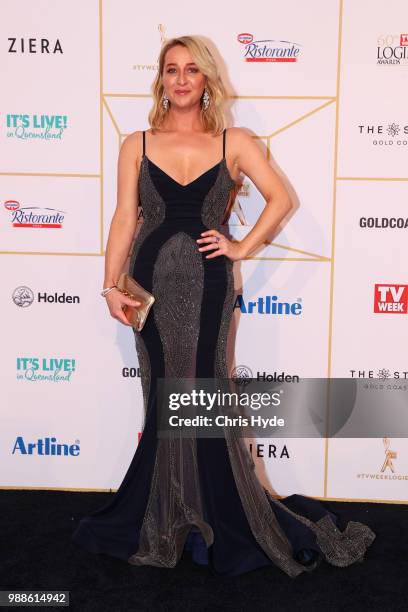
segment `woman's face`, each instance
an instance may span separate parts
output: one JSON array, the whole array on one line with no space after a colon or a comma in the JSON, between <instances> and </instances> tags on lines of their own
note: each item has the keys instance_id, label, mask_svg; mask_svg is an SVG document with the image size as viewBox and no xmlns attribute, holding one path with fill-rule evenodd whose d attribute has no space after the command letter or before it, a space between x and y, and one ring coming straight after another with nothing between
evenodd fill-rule
<instances>
[{"instance_id":1,"label":"woman's face","mask_svg":"<svg viewBox=\"0 0 408 612\"><path fill-rule=\"evenodd\" d=\"M162 79L164 90L171 104L183 108L191 107L193 105L199 103L205 86L206 78L199 70L194 61L188 49L181 45L176 45L166 52L163 70Z\"/></svg>"}]
</instances>

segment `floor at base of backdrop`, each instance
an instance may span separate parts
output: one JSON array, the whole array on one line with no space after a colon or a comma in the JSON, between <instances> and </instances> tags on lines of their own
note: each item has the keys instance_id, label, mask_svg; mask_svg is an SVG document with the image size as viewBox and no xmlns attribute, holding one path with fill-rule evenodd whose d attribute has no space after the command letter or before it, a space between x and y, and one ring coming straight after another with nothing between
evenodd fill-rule
<instances>
[{"instance_id":1,"label":"floor at base of backdrop","mask_svg":"<svg viewBox=\"0 0 408 612\"><path fill-rule=\"evenodd\" d=\"M378 536L367 552L364 562L345 568L337 568L323 562L311 573L305 572L293 580L275 567L261 568L239 577L222 577L214 575L208 568L194 564L186 552L175 569L132 566L108 556L91 554L76 547L70 540L75 518L83 516L102 506L114 493L89 493L56 491L0 490L1 543L0 548L0 590L70 590L70 609L80 612L159 611L199 610L224 611L314 611L338 610L395 612L408 610L408 504L323 502L327 508L347 519L365 522Z\"/></svg>"}]
</instances>

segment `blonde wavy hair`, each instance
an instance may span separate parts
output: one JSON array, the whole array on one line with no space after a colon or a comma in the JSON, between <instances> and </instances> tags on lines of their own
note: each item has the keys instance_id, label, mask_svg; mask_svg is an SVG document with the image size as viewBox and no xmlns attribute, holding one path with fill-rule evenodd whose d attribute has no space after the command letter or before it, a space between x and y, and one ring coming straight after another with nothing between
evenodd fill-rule
<instances>
[{"instance_id":1,"label":"blonde wavy hair","mask_svg":"<svg viewBox=\"0 0 408 612\"><path fill-rule=\"evenodd\" d=\"M159 69L151 87L154 103L147 118L152 129L159 129L162 125L168 111L163 108L162 101L164 90L162 79L166 52L178 44L187 48L200 71L206 76L206 85L210 98L210 103L206 111L201 104L200 114L202 123L205 131L217 135L221 133L226 126L226 120L224 112L224 105L227 98L227 93L213 56L203 41L197 36L189 35L169 39L164 42L161 48L159 58Z\"/></svg>"}]
</instances>

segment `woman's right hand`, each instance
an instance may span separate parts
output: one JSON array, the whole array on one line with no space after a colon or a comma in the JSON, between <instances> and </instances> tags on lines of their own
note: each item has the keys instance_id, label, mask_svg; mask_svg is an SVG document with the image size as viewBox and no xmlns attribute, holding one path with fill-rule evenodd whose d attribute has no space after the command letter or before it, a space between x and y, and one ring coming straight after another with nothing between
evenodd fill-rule
<instances>
[{"instance_id":1,"label":"woman's right hand","mask_svg":"<svg viewBox=\"0 0 408 612\"><path fill-rule=\"evenodd\" d=\"M140 306L142 302L131 299L122 293L122 292L116 289L112 289L105 297L111 316L119 321L125 325L131 326L131 323L127 319L123 311L123 306L128 305L135 307Z\"/></svg>"}]
</instances>

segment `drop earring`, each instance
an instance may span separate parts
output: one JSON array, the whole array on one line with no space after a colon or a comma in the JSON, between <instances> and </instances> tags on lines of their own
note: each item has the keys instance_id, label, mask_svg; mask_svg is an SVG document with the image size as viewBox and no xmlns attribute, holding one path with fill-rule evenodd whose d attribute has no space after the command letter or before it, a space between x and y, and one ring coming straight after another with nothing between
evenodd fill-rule
<instances>
[{"instance_id":1,"label":"drop earring","mask_svg":"<svg viewBox=\"0 0 408 612\"><path fill-rule=\"evenodd\" d=\"M207 88L205 88L204 91L203 98L202 96L203 106L203 110L207 110L208 107L210 103L210 97Z\"/></svg>"},{"instance_id":2,"label":"drop earring","mask_svg":"<svg viewBox=\"0 0 408 612\"><path fill-rule=\"evenodd\" d=\"M163 95L162 101L162 105L165 111L167 111L169 107L169 100L165 92Z\"/></svg>"}]
</instances>

